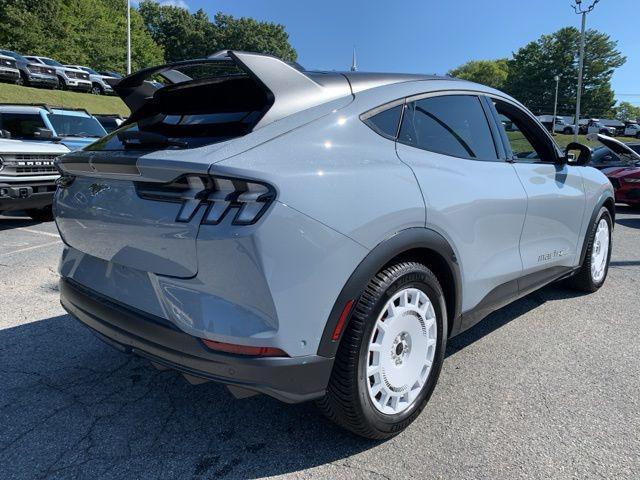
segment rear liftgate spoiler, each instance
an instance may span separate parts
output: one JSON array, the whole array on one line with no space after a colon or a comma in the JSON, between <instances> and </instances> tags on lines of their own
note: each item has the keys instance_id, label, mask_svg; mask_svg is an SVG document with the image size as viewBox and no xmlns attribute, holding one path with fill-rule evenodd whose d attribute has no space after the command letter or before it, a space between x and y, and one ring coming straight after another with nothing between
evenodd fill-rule
<instances>
[{"instance_id":1,"label":"rear liftgate spoiler","mask_svg":"<svg viewBox=\"0 0 640 480\"><path fill-rule=\"evenodd\" d=\"M144 69L114 83L112 87L130 109L133 117L155 93L159 88L147 79L157 75L169 83L174 84L190 81L190 77L179 71L181 68L229 63L237 66L261 86L272 103L254 128L254 130L292 114L353 93L346 79L342 85L323 85L303 73L299 65L291 64L270 55L228 50L215 53L207 58L183 61Z\"/></svg>"},{"instance_id":2,"label":"rear liftgate spoiler","mask_svg":"<svg viewBox=\"0 0 640 480\"><path fill-rule=\"evenodd\" d=\"M263 92L266 99L265 105L250 131L254 131L288 116L342 97L354 95L346 76L342 82L327 81L323 83L323 79L306 75L300 65L288 63L270 55L233 51L221 51L206 58L183 61L144 69L122 79L109 81L116 92L133 113L122 126L133 123L146 115L157 93L161 94L164 87L174 87L184 83L187 89L190 81L199 87L205 87L209 83L214 84L223 81L224 77L213 77L195 80L181 71L187 67L214 66L237 68L256 83L257 88ZM136 165L139 152L94 151L76 151L59 158L55 163L63 175L90 175L125 178L130 179L140 174ZM167 85L151 81L155 77L161 77Z\"/></svg>"}]
</instances>

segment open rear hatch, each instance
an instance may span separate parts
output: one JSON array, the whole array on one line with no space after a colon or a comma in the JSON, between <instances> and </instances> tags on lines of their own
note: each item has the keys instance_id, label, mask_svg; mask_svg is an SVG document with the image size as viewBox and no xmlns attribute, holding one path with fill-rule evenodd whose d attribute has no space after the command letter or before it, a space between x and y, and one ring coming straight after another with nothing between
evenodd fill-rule
<instances>
[{"instance_id":1,"label":"open rear hatch","mask_svg":"<svg viewBox=\"0 0 640 480\"><path fill-rule=\"evenodd\" d=\"M133 113L118 129L82 150L61 157L55 162L62 175L56 197L56 219L61 235L68 245L95 257L139 270L177 277L188 277L197 274L196 238L202 220L211 222L212 198L216 197L217 205L233 204L239 209L238 199L251 199L255 204L265 200L272 192L262 192L259 182L226 181L210 178L207 154L262 127L294 113L352 93L347 81L328 88L310 78L297 67L270 56L237 52L224 52L205 59L192 60L143 70L121 80L113 87Z\"/></svg>"}]
</instances>

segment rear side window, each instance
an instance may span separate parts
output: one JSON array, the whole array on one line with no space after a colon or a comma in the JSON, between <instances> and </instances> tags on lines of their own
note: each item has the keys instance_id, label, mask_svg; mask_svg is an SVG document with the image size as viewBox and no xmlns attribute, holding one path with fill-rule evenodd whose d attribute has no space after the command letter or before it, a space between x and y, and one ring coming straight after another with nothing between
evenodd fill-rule
<instances>
[{"instance_id":1,"label":"rear side window","mask_svg":"<svg viewBox=\"0 0 640 480\"><path fill-rule=\"evenodd\" d=\"M390 138L395 139L398 131L399 122L402 109L402 105L397 105L394 107L389 108L364 119L364 121L368 126L381 135Z\"/></svg>"},{"instance_id":2,"label":"rear side window","mask_svg":"<svg viewBox=\"0 0 640 480\"><path fill-rule=\"evenodd\" d=\"M46 128L44 121L39 114L2 113L0 113L0 129L8 130L11 134L12 138L19 139L33 139L38 128Z\"/></svg>"},{"instance_id":3,"label":"rear side window","mask_svg":"<svg viewBox=\"0 0 640 480\"><path fill-rule=\"evenodd\" d=\"M484 110L478 97L467 95L452 95L427 98L414 101L407 104L398 140L403 143L418 148L438 153L462 158L486 160L498 160L497 152Z\"/></svg>"}]
</instances>

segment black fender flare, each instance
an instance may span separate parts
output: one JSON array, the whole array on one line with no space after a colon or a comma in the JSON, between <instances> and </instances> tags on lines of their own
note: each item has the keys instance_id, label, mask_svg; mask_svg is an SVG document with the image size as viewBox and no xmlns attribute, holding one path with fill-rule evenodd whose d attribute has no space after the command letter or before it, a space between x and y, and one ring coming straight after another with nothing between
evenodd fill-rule
<instances>
[{"instance_id":1,"label":"black fender flare","mask_svg":"<svg viewBox=\"0 0 640 480\"><path fill-rule=\"evenodd\" d=\"M380 243L370 251L353 272L342 289L332 309L321 338L318 349L318 355L333 358L337 351L342 336L348 325L353 308L352 307L341 330L339 338L333 341L332 337L343 311L348 303L353 300L354 307L372 277L393 259L406 252L416 249L427 249L433 251L445 262L453 277L455 297L454 315L448 321L450 326L459 320L461 304L461 275L455 251L446 239L436 231L423 227L416 227L403 230Z\"/></svg>"},{"instance_id":2,"label":"black fender flare","mask_svg":"<svg viewBox=\"0 0 640 480\"><path fill-rule=\"evenodd\" d=\"M601 195L592 213L583 239L582 240L582 245L580 257L579 267L583 266L586 255L588 244L589 243L587 239L592 235L594 231L596 218L602 208L606 206L607 202L609 202L611 206L610 211L612 219L612 230L615 225L615 198L608 194L610 192L606 192Z\"/></svg>"}]
</instances>

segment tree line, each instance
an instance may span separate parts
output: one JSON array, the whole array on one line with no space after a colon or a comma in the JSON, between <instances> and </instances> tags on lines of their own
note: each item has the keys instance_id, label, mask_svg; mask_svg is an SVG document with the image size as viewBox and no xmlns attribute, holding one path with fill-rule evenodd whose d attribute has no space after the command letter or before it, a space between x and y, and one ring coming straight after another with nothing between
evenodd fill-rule
<instances>
[{"instance_id":1,"label":"tree line","mask_svg":"<svg viewBox=\"0 0 640 480\"><path fill-rule=\"evenodd\" d=\"M126 69L126 0L0 0L0 47L26 54L48 56L67 64L87 65L99 70L113 70L124 73ZM136 9L131 9L132 67L133 71L162 63L206 56L223 48L254 51L273 54L287 60L296 60L296 52L289 42L288 35L283 25L246 18L237 18L219 13L212 19L201 9L192 14L183 8L161 5L151 0L143 0Z\"/></svg>"},{"instance_id":2,"label":"tree line","mask_svg":"<svg viewBox=\"0 0 640 480\"><path fill-rule=\"evenodd\" d=\"M510 58L493 60L471 61L449 72L452 76L482 83L509 93L538 115L553 113L556 87L555 76L560 76L558 94L558 115L574 116L577 94L578 72L578 56L580 40L580 32L575 27L566 27L548 35L543 35L514 52ZM617 48L617 42L604 33L591 29L586 32L582 101L582 114L586 117L609 117L616 116L623 120L632 119L640 117L640 109L626 102L616 105L611 79L615 69L623 65L627 60Z\"/></svg>"}]
</instances>

